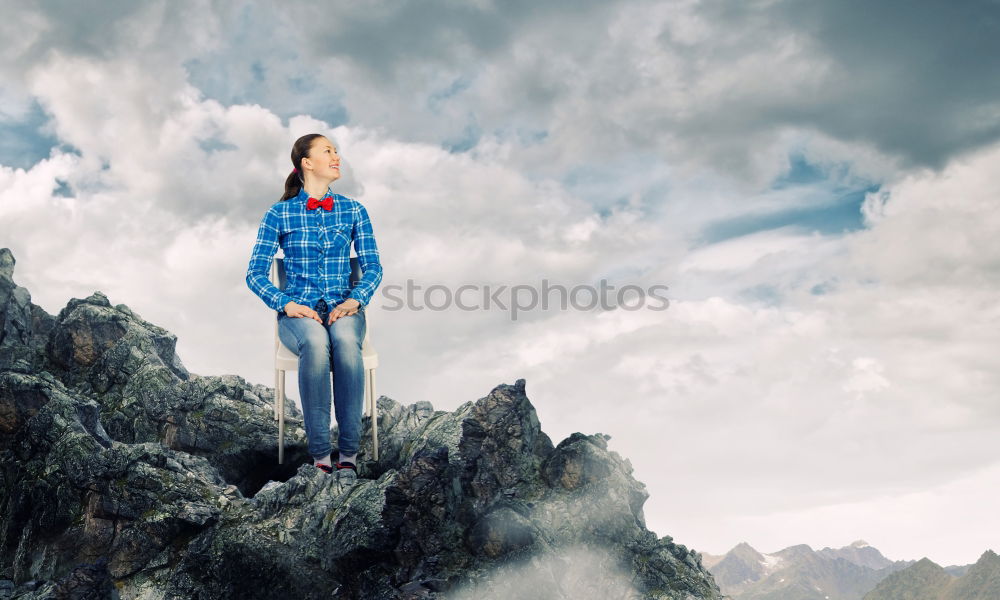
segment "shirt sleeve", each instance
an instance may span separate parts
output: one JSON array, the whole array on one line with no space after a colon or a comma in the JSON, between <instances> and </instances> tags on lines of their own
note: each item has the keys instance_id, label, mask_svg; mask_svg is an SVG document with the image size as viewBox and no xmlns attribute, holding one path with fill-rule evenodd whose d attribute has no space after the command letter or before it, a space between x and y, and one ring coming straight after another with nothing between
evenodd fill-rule
<instances>
[{"instance_id":1,"label":"shirt sleeve","mask_svg":"<svg viewBox=\"0 0 1000 600\"><path fill-rule=\"evenodd\" d=\"M272 261L279 247L278 218L272 207L265 214L259 227L255 244L252 251L246 275L246 282L251 291L261 298L268 307L280 312L284 310L284 306L293 299L286 295L270 281L269 274Z\"/></svg>"},{"instance_id":2,"label":"shirt sleeve","mask_svg":"<svg viewBox=\"0 0 1000 600\"><path fill-rule=\"evenodd\" d=\"M349 298L354 298L363 306L367 306L382 279L383 272L370 218L364 206L359 203L353 230L354 247L359 260L359 265L362 271L362 278L354 288L350 291Z\"/></svg>"}]
</instances>

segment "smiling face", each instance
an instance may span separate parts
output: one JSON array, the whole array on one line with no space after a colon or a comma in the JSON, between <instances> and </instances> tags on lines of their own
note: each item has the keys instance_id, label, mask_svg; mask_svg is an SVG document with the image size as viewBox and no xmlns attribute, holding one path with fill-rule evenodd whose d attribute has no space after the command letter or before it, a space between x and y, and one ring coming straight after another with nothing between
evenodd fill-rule
<instances>
[{"instance_id":1,"label":"smiling face","mask_svg":"<svg viewBox=\"0 0 1000 600\"><path fill-rule=\"evenodd\" d=\"M302 162L303 168L312 168L313 174L322 179L335 180L340 178L340 157L336 149L326 137L316 137L311 145L308 157L303 157Z\"/></svg>"}]
</instances>

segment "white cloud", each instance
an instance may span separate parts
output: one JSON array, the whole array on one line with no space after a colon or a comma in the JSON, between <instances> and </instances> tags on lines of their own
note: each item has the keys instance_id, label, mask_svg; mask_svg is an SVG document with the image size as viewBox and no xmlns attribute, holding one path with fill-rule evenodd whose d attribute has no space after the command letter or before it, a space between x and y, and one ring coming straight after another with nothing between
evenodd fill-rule
<instances>
[{"instance_id":1,"label":"white cloud","mask_svg":"<svg viewBox=\"0 0 1000 600\"><path fill-rule=\"evenodd\" d=\"M784 514L832 504L878 503L943 487L960 477L975 487L976 475L991 464L1000 415L995 400L1000 383L994 349L1000 341L995 273L998 248L986 242L1000 233L996 216L982 199L996 196L995 182L986 175L998 152L994 148L938 174L911 178L890 186L884 219L836 243L839 251L825 253L820 238L763 234L712 246L688 262L713 267L715 280L776 282L775 272L806 272L839 282L826 295L809 294L812 279L787 276L789 302L777 307L749 306L718 297L674 301L666 312L560 313L478 338L475 352L457 348L442 360L449 386L471 398L480 382L524 377L545 429L557 440L575 430L611 433L613 448L630 457L652 494L645 511L652 527L698 545L699 538L719 552L745 538L775 548L799 531L783 520ZM963 547L965 537L950 525L929 536L925 530L908 536L901 526L892 548L907 547L943 562L970 560L985 548ZM723 517L746 513L766 515L774 534L750 536ZM922 524L935 522L935 512L915 516ZM930 538L949 541L932 549L923 544ZM988 497L991 483L983 479L978 494ZM770 252L779 257L769 265L758 258ZM683 524L691 514L700 528ZM926 280L914 280L924 264ZM873 271L883 276L876 282L868 280ZM950 243L934 232L948 231Z\"/></svg>"},{"instance_id":2,"label":"white cloud","mask_svg":"<svg viewBox=\"0 0 1000 600\"><path fill-rule=\"evenodd\" d=\"M0 244L11 247L18 261L15 279L49 312L98 289L179 335L179 353L189 368L203 374L234 372L270 386L271 313L245 288L243 277L259 218L280 193L292 140L309 131L324 131L337 143L349 168L335 189L364 201L373 220L385 267L384 287L411 279L420 284L597 283L668 284L672 306L666 311L531 311L515 322L503 311L387 311L371 310L373 337L381 356L379 391L406 403L429 399L442 410L485 395L494 384L525 377L546 431L557 441L574 431L610 433L612 448L630 458L652 495L645 509L650 526L688 545L720 551L744 539L766 549L813 540L794 515L823 515L828 506L862 507L828 515L866 518L935 489L988 496L995 483L988 471L999 424L998 285L997 146L958 156L979 141L949 140L955 157L943 173L902 170L942 147L893 154L892 127L852 134L851 116L876 114L883 96L862 93L870 107L826 95L844 70L802 29L766 11L732 14L712 2L605 4L572 16L546 5L496 32L500 20L472 15L455 51L428 32L404 36L413 54L402 53L386 24L411 24L388 4L374 17L365 5L347 7L335 26L357 31L353 46L334 36L310 55L231 47L212 10L168 10L163 2L120 16L129 26L110 36L104 25L28 15L24 31L3 44L4 113L24 114L14 98L38 100L52 118L51 132L80 154L58 151L26 171L0 167ZM804 227L776 227L714 244L700 242L707 226L827 203L832 187L860 188L871 177L886 184L864 204L865 230L845 235L817 234ZM980 538L936 515L961 513L960 496L949 491L898 513L893 548L920 548L934 560L960 562L982 551ZM194 85L186 60L207 57L261 62L266 102L218 101ZM787 170L794 152L823 169L824 182L781 190L760 189ZM301 106L341 105L350 123L335 128ZM470 126L484 134L468 153L446 153L440 143L462 137ZM231 10L253 31L265 17L284 20L248 2ZM425 19L448 40L450 8L435 7ZM384 47L363 53L365 26ZM254 80L241 62L232 88ZM329 21L303 18L303 37ZM927 528L909 530L902 524L912 517ZM70 196L54 193L66 181Z\"/></svg>"}]
</instances>

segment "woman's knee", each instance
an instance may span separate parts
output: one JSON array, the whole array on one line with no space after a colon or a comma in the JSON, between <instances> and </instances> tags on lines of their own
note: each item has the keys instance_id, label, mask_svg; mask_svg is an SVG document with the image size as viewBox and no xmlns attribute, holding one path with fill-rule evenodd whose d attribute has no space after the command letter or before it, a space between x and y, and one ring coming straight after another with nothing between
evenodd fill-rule
<instances>
[{"instance_id":1,"label":"woman's knee","mask_svg":"<svg viewBox=\"0 0 1000 600\"><path fill-rule=\"evenodd\" d=\"M280 336L284 340L290 337L294 338L295 342L294 349L300 354L303 352L328 354L330 347L330 340L323 325L311 319L305 317L297 318L300 322L289 325L286 335Z\"/></svg>"},{"instance_id":2,"label":"woman's knee","mask_svg":"<svg viewBox=\"0 0 1000 600\"><path fill-rule=\"evenodd\" d=\"M329 339L335 348L344 347L360 347L363 340L364 330L364 322L345 322L341 324L340 320L352 318L350 317L342 317L330 327L329 335Z\"/></svg>"}]
</instances>

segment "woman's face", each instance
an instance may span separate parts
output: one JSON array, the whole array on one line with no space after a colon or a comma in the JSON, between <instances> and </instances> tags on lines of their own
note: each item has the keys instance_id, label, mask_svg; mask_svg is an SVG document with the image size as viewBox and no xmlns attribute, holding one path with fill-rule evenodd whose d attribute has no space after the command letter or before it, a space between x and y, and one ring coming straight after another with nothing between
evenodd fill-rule
<instances>
[{"instance_id":1,"label":"woman's face","mask_svg":"<svg viewBox=\"0 0 1000 600\"><path fill-rule=\"evenodd\" d=\"M324 137L318 137L313 142L310 148L309 156L303 159L304 165L312 167L314 174L321 179L335 180L340 178L340 157L335 147Z\"/></svg>"}]
</instances>

